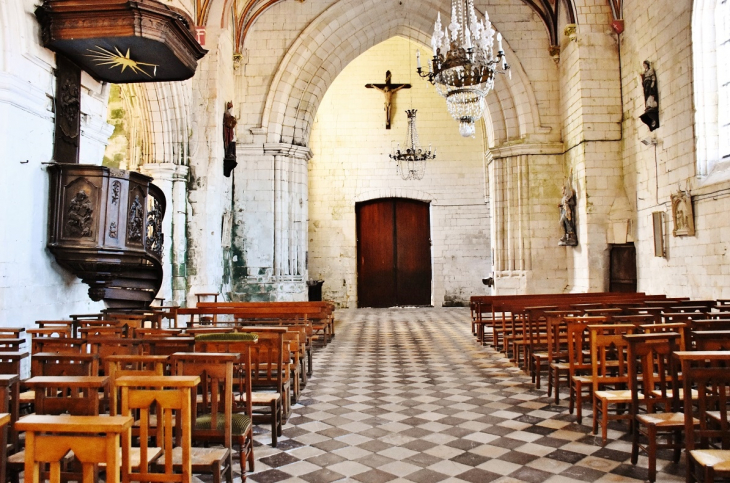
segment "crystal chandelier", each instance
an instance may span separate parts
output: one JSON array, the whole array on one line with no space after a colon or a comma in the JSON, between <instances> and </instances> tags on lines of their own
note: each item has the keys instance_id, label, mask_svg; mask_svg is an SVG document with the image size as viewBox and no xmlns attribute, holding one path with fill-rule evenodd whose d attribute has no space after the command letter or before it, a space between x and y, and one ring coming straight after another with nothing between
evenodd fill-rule
<instances>
[{"instance_id":1,"label":"crystal chandelier","mask_svg":"<svg viewBox=\"0 0 730 483\"><path fill-rule=\"evenodd\" d=\"M432 152L430 144L428 150L421 149L416 124L416 116L417 110L406 110L408 118L408 126L405 147L403 151L400 148L400 143L389 157L396 161L397 170L403 180L415 179L421 180L425 173L426 161L430 159L436 159L435 150Z\"/></svg>"},{"instance_id":2,"label":"crystal chandelier","mask_svg":"<svg viewBox=\"0 0 730 483\"><path fill-rule=\"evenodd\" d=\"M469 137L475 135L475 122L482 117L486 106L485 97L494 86L495 73L507 73L509 68L502 46L502 37L500 33L496 34L498 46L495 57L493 49L495 31L486 13L483 21L478 19L473 4L473 0L452 0L451 23L443 31L439 12L431 42L434 56L429 65L429 71L425 73L421 69L420 51L417 51L417 71L419 75L435 85L438 93L446 99L448 111L452 117L460 123L459 131L462 136ZM501 65L501 70L496 70Z\"/></svg>"}]
</instances>

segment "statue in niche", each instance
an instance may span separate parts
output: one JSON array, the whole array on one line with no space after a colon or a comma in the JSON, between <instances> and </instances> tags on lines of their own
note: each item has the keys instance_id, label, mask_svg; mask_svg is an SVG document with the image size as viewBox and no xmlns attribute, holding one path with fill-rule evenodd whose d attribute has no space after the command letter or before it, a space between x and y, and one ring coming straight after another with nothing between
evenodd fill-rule
<instances>
[{"instance_id":1,"label":"statue in niche","mask_svg":"<svg viewBox=\"0 0 730 483\"><path fill-rule=\"evenodd\" d=\"M657 77L654 69L649 60L643 61L644 71L641 76L644 96L645 100L645 112L639 117L649 128L651 132L660 127L659 120L658 97Z\"/></svg>"},{"instance_id":2,"label":"statue in niche","mask_svg":"<svg viewBox=\"0 0 730 483\"><path fill-rule=\"evenodd\" d=\"M237 124L237 120L230 112L233 107L233 103L229 101L226 105L226 109L224 113L223 120L224 159L224 176L230 177L231 171L237 166L236 155L236 151L235 128Z\"/></svg>"},{"instance_id":3,"label":"statue in niche","mask_svg":"<svg viewBox=\"0 0 730 483\"><path fill-rule=\"evenodd\" d=\"M677 193L671 195L673 222L674 223L673 236L695 236L695 231L693 217L693 213L691 196L688 190L681 190L681 187Z\"/></svg>"},{"instance_id":4,"label":"statue in niche","mask_svg":"<svg viewBox=\"0 0 730 483\"><path fill-rule=\"evenodd\" d=\"M560 211L560 224L564 233L563 237L559 240L559 246L577 246L578 244L576 233L575 216L575 207L576 203L575 196L575 192L567 183L563 188L561 201L559 205Z\"/></svg>"}]
</instances>

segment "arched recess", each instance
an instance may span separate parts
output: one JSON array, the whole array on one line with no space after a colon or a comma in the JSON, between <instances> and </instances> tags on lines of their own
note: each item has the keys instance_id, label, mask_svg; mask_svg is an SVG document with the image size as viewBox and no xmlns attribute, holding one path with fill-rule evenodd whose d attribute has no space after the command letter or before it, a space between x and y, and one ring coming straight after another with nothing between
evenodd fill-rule
<instances>
[{"instance_id":1,"label":"arched recess","mask_svg":"<svg viewBox=\"0 0 730 483\"><path fill-rule=\"evenodd\" d=\"M109 106L108 121L116 127L105 153L105 164L124 169L137 170L142 166L155 163L170 163L178 165L187 165L191 125L189 81L172 83L130 84L115 86L112 90Z\"/></svg>"},{"instance_id":2,"label":"arched recess","mask_svg":"<svg viewBox=\"0 0 730 483\"><path fill-rule=\"evenodd\" d=\"M337 3L324 12L304 30L285 55L273 79L262 115L261 126L267 130L269 142L280 142L306 146L315 114L324 94L335 78L348 63L371 47L391 37L398 35L409 38L425 46L430 44L430 37L436 12L443 7L437 0L404 3L402 11L394 14L388 2L365 3L358 0L346 0ZM513 71L511 80L501 79L496 86L497 96L501 99L499 103L489 102L489 110L498 109L504 112L500 115L491 114L495 119L503 118L503 141L523 138L541 130L540 113L531 83L520 61L509 46L509 32L505 36L505 49ZM535 31L546 36L545 28L535 19ZM512 9L523 9L528 17L532 11L525 5L516 6L512 4ZM490 18L499 28L499 16L490 13Z\"/></svg>"},{"instance_id":3,"label":"arched recess","mask_svg":"<svg viewBox=\"0 0 730 483\"><path fill-rule=\"evenodd\" d=\"M376 189L362 191L357 193L354 198L354 202L358 203L381 198L404 198L427 202L436 202L438 201L435 196L425 191L409 188L399 188L385 187Z\"/></svg>"}]
</instances>

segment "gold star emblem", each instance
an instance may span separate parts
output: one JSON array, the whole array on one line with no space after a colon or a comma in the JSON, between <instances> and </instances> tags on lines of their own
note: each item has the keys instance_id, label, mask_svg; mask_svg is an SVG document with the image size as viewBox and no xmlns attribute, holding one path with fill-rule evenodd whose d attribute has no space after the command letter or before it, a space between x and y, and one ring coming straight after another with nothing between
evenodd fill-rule
<instances>
[{"instance_id":1,"label":"gold star emblem","mask_svg":"<svg viewBox=\"0 0 730 483\"><path fill-rule=\"evenodd\" d=\"M156 76L156 70L158 66L154 64L139 62L131 59L129 48L124 56L115 46L116 54L97 45L96 50L87 49L92 53L86 55L90 57L96 62L98 66L108 65L110 69L117 67L121 67L121 72L124 72L126 68L130 68L134 73L141 73L149 77ZM142 66L154 67L152 76L142 68Z\"/></svg>"}]
</instances>

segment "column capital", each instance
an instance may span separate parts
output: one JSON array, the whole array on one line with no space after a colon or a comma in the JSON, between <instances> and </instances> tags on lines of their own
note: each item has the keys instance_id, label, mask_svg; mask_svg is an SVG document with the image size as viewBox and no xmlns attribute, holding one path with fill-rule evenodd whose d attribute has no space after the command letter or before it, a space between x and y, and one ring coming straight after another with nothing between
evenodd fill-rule
<instances>
[{"instance_id":1,"label":"column capital","mask_svg":"<svg viewBox=\"0 0 730 483\"><path fill-rule=\"evenodd\" d=\"M173 163L148 163L140 167L142 173L151 177L158 181L176 181L187 178L189 168L186 166Z\"/></svg>"},{"instance_id":2,"label":"column capital","mask_svg":"<svg viewBox=\"0 0 730 483\"><path fill-rule=\"evenodd\" d=\"M264 146L264 154L279 156L284 156L292 158L301 159L308 162L313 156L310 148L286 143L266 143Z\"/></svg>"}]
</instances>

